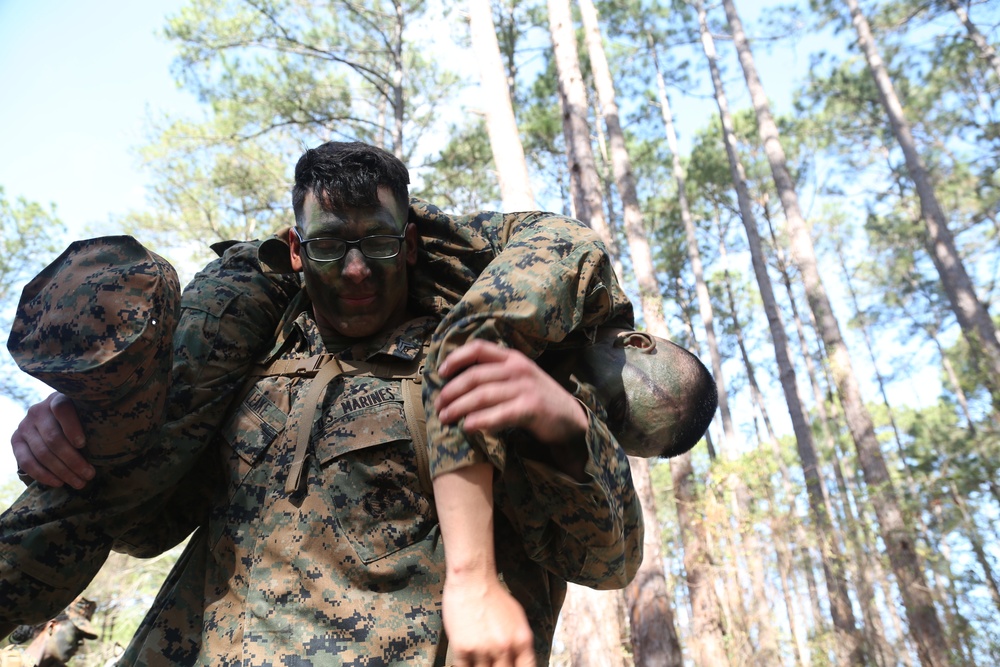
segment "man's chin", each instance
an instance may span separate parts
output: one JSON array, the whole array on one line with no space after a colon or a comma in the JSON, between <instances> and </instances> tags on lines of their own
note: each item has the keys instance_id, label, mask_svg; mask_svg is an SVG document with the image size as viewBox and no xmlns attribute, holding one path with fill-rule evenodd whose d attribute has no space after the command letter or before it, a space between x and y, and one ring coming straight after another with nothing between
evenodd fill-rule
<instances>
[{"instance_id":1,"label":"man's chin","mask_svg":"<svg viewBox=\"0 0 1000 667\"><path fill-rule=\"evenodd\" d=\"M384 327L384 322L382 318L375 317L368 315L369 316L350 317L350 316L339 318L335 323L334 329L342 335L351 338L365 338L373 336L381 332Z\"/></svg>"}]
</instances>

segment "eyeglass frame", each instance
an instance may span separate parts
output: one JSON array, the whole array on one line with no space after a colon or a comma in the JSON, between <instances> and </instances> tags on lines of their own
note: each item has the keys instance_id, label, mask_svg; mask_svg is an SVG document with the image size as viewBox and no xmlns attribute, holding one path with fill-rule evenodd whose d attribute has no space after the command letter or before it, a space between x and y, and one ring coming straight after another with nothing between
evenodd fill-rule
<instances>
[{"instance_id":1,"label":"eyeglass frame","mask_svg":"<svg viewBox=\"0 0 1000 667\"><path fill-rule=\"evenodd\" d=\"M298 239L303 250L303 254L311 261L322 263L335 262L344 259L351 248L356 246L365 258L375 260L383 260L392 259L398 256L402 250L406 237L405 233L399 235L383 234L377 234L369 235L353 241L328 236L306 239L302 230L297 226L292 228ZM400 242L396 252L391 255L380 257L370 257L360 245L365 241L373 238L392 238ZM343 255L330 259L318 259L311 256L308 249L308 244L315 241L331 241L329 240L345 243Z\"/></svg>"}]
</instances>

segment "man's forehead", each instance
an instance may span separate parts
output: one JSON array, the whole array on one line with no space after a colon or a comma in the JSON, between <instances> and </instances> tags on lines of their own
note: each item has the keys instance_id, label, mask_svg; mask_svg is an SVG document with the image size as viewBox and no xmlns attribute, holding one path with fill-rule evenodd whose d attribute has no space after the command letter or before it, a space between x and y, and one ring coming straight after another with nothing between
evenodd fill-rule
<instances>
[{"instance_id":1,"label":"man's forehead","mask_svg":"<svg viewBox=\"0 0 1000 667\"><path fill-rule=\"evenodd\" d=\"M398 231L400 226L396 210L399 206L386 207L384 203L375 207L346 208L342 210L324 208L311 192L304 201L304 224L308 235L313 236L320 232L328 232L346 229L363 234L394 232Z\"/></svg>"}]
</instances>

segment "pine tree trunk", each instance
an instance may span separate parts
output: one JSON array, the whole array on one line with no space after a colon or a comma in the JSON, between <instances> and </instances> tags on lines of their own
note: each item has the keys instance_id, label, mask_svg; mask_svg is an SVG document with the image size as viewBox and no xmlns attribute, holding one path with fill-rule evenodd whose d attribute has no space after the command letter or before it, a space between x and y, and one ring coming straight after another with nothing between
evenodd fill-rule
<instances>
[{"instance_id":1,"label":"pine tree trunk","mask_svg":"<svg viewBox=\"0 0 1000 667\"><path fill-rule=\"evenodd\" d=\"M963 333L971 348L984 355L995 407L1000 408L1000 338L986 308L979 299L965 268L917 147L900 101L877 48L869 25L856 0L845 0L858 36L858 42L877 86L880 100L888 115L891 127L904 156L908 172L914 183L921 205L921 215L928 232L929 252Z\"/></svg>"},{"instance_id":2,"label":"pine tree trunk","mask_svg":"<svg viewBox=\"0 0 1000 667\"><path fill-rule=\"evenodd\" d=\"M726 481L736 501L731 514L740 528L741 539L751 581L753 613L753 621L757 628L758 645L753 655L755 663L765 666L775 664L779 661L779 652L776 634L770 618L771 610L766 589L763 560L763 552L752 519L751 496L745 482L735 474L729 476ZM740 345L752 392L755 396L759 395L752 367L746 355L739 323L735 322L738 344ZM732 317L736 317L735 303L733 297L728 270L725 275L725 285L729 300ZM708 298L707 288L704 297ZM766 415L766 410L762 409L762 413Z\"/></svg>"},{"instance_id":3,"label":"pine tree trunk","mask_svg":"<svg viewBox=\"0 0 1000 667\"><path fill-rule=\"evenodd\" d=\"M642 311L650 332L660 336L667 336L666 328L663 324L662 299L653 268L652 256L636 191L635 182L620 123L613 82L601 40L596 9L589 0L579 0L581 14L584 22L587 46L597 94L607 130L612 165L623 208L624 227L639 289ZM551 6L555 0L549 0Z\"/></svg>"},{"instance_id":4,"label":"pine tree trunk","mask_svg":"<svg viewBox=\"0 0 1000 667\"><path fill-rule=\"evenodd\" d=\"M752 398L759 411L765 427L772 454L777 462L785 500L790 508L794 508L795 495L792 490L791 475L782 458L778 443L766 405L756 380L754 366L749 357L743 335L743 326L739 318L736 302L727 270L725 274L725 287L733 329L736 335L737 343L746 372ZM791 558L785 543L785 530L779 531L776 526L778 522L773 509L770 516L770 525L778 562L778 566L790 629L795 643L796 659L799 664L810 665L811 661L808 647L805 641L805 631L801 628L794 611L791 580L792 572ZM727 258L723 236L720 229L719 245L722 264L727 266ZM805 536L800 523L795 520L796 537L800 545L805 545ZM771 506L775 507L773 495L769 493Z\"/></svg>"},{"instance_id":5,"label":"pine tree trunk","mask_svg":"<svg viewBox=\"0 0 1000 667\"><path fill-rule=\"evenodd\" d=\"M986 60L996 74L997 80L1000 81L1000 56L994 48L990 45L986 39L971 20L965 8L956 0L947 0L947 3L956 15L969 34L970 39L976 46L979 49L981 57Z\"/></svg>"},{"instance_id":6,"label":"pine tree trunk","mask_svg":"<svg viewBox=\"0 0 1000 667\"><path fill-rule=\"evenodd\" d=\"M612 238L604 216L600 183L590 139L590 132L587 116L587 96L581 73L575 32L572 21L569 0L548 0L549 27L558 74L558 83L563 106L563 124L571 158L570 168L571 178L577 179L579 186L575 203L576 217L592 227L606 243Z\"/></svg>"},{"instance_id":7,"label":"pine tree trunk","mask_svg":"<svg viewBox=\"0 0 1000 667\"><path fill-rule=\"evenodd\" d=\"M714 378L717 385L719 401L719 409L726 441L732 446L736 441L735 431L728 405L728 398L721 360L714 328L712 306L704 276L703 266L697 241L695 226L691 214L686 194L685 176L681 161L677 138L665 83L651 33L646 32L647 41L656 73L658 96L667 139L672 155L672 169L678 190L678 202L686 236L688 255L695 280L696 292L698 299L699 311L706 333Z\"/></svg>"},{"instance_id":8,"label":"pine tree trunk","mask_svg":"<svg viewBox=\"0 0 1000 667\"><path fill-rule=\"evenodd\" d=\"M396 18L393 37L392 54L394 67L392 80L394 121L393 136L393 154L401 160L405 160L404 145L404 78L403 39L405 20L405 9L399 0L393 2Z\"/></svg>"},{"instance_id":9,"label":"pine tree trunk","mask_svg":"<svg viewBox=\"0 0 1000 667\"><path fill-rule=\"evenodd\" d=\"M683 657L680 642L677 634L672 606L672 596L668 593L659 538L660 530L646 530L644 536L644 560L634 579L625 590L625 602L629 617L634 667L683 667ZM644 525L648 527L659 524L653 490L650 483L649 462L645 459L630 457L633 479L643 510Z\"/></svg>"},{"instance_id":10,"label":"pine tree trunk","mask_svg":"<svg viewBox=\"0 0 1000 667\"><path fill-rule=\"evenodd\" d=\"M1000 585L984 548L985 542L973 518L968 511L968 507L964 499L957 491L953 482L948 487L953 500L960 513L964 530L976 557L977 562L983 571L984 582L991 595L995 607L1000 613Z\"/></svg>"},{"instance_id":11,"label":"pine tree trunk","mask_svg":"<svg viewBox=\"0 0 1000 667\"><path fill-rule=\"evenodd\" d=\"M759 80L747 40L731 0L723 2L757 116L759 132L785 213L793 256L800 269L811 307L815 310L844 408L846 420L859 453L859 457L893 569L898 581L911 630L919 648L918 652L925 667L945 667L948 659L948 648L925 577L919 566L913 536L905 522L875 434L871 418L864 404L847 347L843 340L818 270L814 247L799 207L797 195L787 166L777 127L771 115L768 101ZM998 362L1000 362L1000 345L993 336L998 348Z\"/></svg>"},{"instance_id":12,"label":"pine tree trunk","mask_svg":"<svg viewBox=\"0 0 1000 667\"><path fill-rule=\"evenodd\" d=\"M625 667L624 653L622 644L623 632L619 610L621 591L599 591L570 584L560 617L557 634L562 640L570 659L570 664L576 667Z\"/></svg>"},{"instance_id":13,"label":"pine tree trunk","mask_svg":"<svg viewBox=\"0 0 1000 667\"><path fill-rule=\"evenodd\" d=\"M535 205L522 144L518 132L510 95L510 90L500 51L489 0L469 0L471 42L479 69L482 105L501 192L503 209L507 211L523 211L535 209Z\"/></svg>"},{"instance_id":14,"label":"pine tree trunk","mask_svg":"<svg viewBox=\"0 0 1000 667\"><path fill-rule=\"evenodd\" d=\"M827 509L829 504L823 480L819 474L817 458L811 432L799 394L787 344L787 339L777 306L745 184L745 174L736 152L735 134L716 60L714 42L708 30L706 13L700 2L697 6L702 43L710 68L724 132L724 139L740 210L747 236L754 270L767 316L779 370L779 377L784 393L806 482L810 508L820 542L833 622L838 635L837 646L840 665L859 665L864 663L864 655L857 631L843 572L842 558L837 545Z\"/></svg>"},{"instance_id":15,"label":"pine tree trunk","mask_svg":"<svg viewBox=\"0 0 1000 667\"><path fill-rule=\"evenodd\" d=\"M587 97L579 67L576 38L568 0L548 0L550 28L556 60L561 97L563 101L563 123L568 145L572 146L570 167L571 179L576 179L579 195L578 216L593 228L609 248L615 248L609 226L604 218L600 182L590 142L590 134L586 119ZM642 585L643 599L669 599L662 568L662 558L658 550L652 553L644 549L643 568L637 576L642 576ZM657 300L647 299L642 300L643 313L651 333L665 337L658 287L652 277L653 292L657 295ZM636 274L653 276L651 255L647 243L645 253L637 252L631 237L631 229L626 221ZM637 486L648 490L640 500L644 507L644 517L649 510L655 511L648 466L639 466L638 470L633 469L633 479L643 475ZM649 616L663 609L658 607L635 609L641 600L631 599L629 617L643 618L645 623L652 623ZM652 548L660 545L659 525L653 513L653 520L644 522L648 545ZM662 614L657 621L663 628L673 621ZM656 657L650 656L651 664L655 664ZM643 639L645 632L636 636ZM645 278L640 277L641 286Z\"/></svg>"},{"instance_id":16,"label":"pine tree trunk","mask_svg":"<svg viewBox=\"0 0 1000 667\"><path fill-rule=\"evenodd\" d=\"M839 498L845 531L848 535L849 549L853 556L855 589L864 621L864 635L878 665L892 665L891 657L894 652L886 639L884 627L877 604L872 580L873 560L878 558L878 554L873 554L865 550L866 540L860 533L868 534L860 518L856 515L853 507L858 507L860 513L864 511L862 501L853 484L848 484L842 469L840 456L835 456L833 466L835 479L838 485Z\"/></svg>"},{"instance_id":17,"label":"pine tree trunk","mask_svg":"<svg viewBox=\"0 0 1000 667\"><path fill-rule=\"evenodd\" d=\"M690 451L670 460L678 517L684 548L684 564L692 609L691 634L694 645L695 666L704 667L722 667L731 665L725 647L724 632L720 617L719 604L713 583L712 566L707 550L708 546L704 522L696 515L697 499Z\"/></svg>"},{"instance_id":18,"label":"pine tree trunk","mask_svg":"<svg viewBox=\"0 0 1000 667\"><path fill-rule=\"evenodd\" d=\"M787 618L793 641L796 664L806 667L811 667L811 657L806 637L806 633L800 618L796 611L794 602L796 595L793 582L793 568L791 556L787 544L792 542L790 531L786 530L773 509L770 514L770 528L773 539L778 565L778 571ZM772 508L776 507L776 500L768 488L769 494L769 503Z\"/></svg>"}]
</instances>

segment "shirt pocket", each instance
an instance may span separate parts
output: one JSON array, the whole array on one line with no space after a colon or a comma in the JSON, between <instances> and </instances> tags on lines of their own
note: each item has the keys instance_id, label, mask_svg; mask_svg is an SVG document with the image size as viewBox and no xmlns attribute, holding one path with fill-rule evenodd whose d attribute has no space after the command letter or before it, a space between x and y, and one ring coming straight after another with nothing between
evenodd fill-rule
<instances>
[{"instance_id":1,"label":"shirt pocket","mask_svg":"<svg viewBox=\"0 0 1000 667\"><path fill-rule=\"evenodd\" d=\"M257 386L253 386L248 394L223 429L227 446L223 450L224 462L228 475L229 491L228 496L230 503L248 476L277 437L284 429L287 417Z\"/></svg>"},{"instance_id":2,"label":"shirt pocket","mask_svg":"<svg viewBox=\"0 0 1000 667\"><path fill-rule=\"evenodd\" d=\"M333 410L328 410L315 440L314 453L323 481L319 488L328 495L328 503L336 517L340 528L361 560L367 564L399 551L424 539L436 523L430 500L421 491L413 442L407 427L398 383L357 383Z\"/></svg>"}]
</instances>

